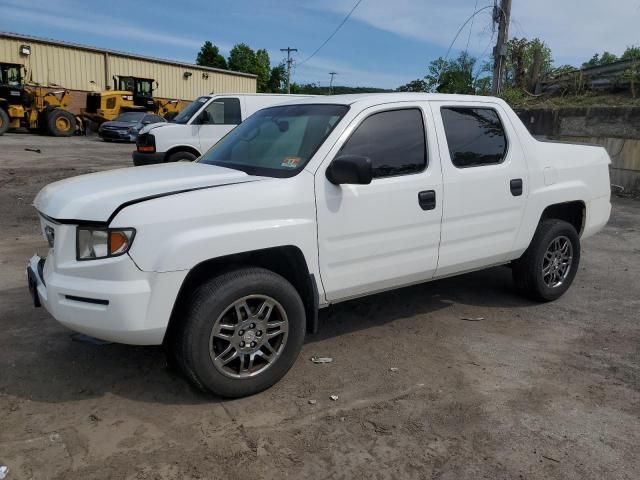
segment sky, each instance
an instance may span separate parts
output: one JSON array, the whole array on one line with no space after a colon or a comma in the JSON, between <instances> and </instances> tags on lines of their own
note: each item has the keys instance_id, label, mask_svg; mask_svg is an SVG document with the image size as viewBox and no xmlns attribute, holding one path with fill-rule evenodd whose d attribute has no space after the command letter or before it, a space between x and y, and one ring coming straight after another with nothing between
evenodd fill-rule
<instances>
[{"instance_id":1,"label":"sky","mask_svg":"<svg viewBox=\"0 0 640 480\"><path fill-rule=\"evenodd\" d=\"M133 53L193 63L199 49L205 40L211 40L226 57L233 44L245 42L255 49L268 49L273 66L285 57L280 48L297 48L291 81L329 85L329 71L337 72L334 84L393 88L425 75L430 61L446 54L459 29L474 11L493 4L493 0L363 0L337 34L313 58L307 59L329 36L355 4L355 0L137 0L0 0L0 30L49 38ZM620 55L628 45L640 45L640 0L513 0L510 36L540 38L550 46L556 66L567 64L578 66L597 52L609 51ZM483 62L489 59L494 39L491 24L491 8L479 13L467 24L453 44L449 58L466 49Z\"/></svg>"}]
</instances>

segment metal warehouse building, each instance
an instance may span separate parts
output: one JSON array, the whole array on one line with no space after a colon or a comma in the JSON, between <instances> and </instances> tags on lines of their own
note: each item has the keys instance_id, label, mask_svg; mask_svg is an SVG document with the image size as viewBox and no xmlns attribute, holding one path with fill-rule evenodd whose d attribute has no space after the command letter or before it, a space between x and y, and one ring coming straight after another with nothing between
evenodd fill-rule
<instances>
[{"instance_id":1,"label":"metal warehouse building","mask_svg":"<svg viewBox=\"0 0 640 480\"><path fill-rule=\"evenodd\" d=\"M256 75L198 66L191 64L121 52L7 32L0 32L0 62L23 64L27 69L27 81L37 83L41 85L67 89L73 91L71 109L77 113L85 104L86 92L105 90L107 86L114 87L113 76L131 76L154 79L159 83L153 95L161 98L185 100L189 101L203 94L216 93L256 93Z\"/></svg>"}]
</instances>

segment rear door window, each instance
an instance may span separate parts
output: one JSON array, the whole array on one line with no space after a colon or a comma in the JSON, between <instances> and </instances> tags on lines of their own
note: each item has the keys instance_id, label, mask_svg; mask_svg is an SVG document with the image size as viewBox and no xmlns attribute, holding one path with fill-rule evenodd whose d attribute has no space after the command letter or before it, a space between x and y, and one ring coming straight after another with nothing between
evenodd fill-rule
<instances>
[{"instance_id":1,"label":"rear door window","mask_svg":"<svg viewBox=\"0 0 640 480\"><path fill-rule=\"evenodd\" d=\"M504 161L507 151L507 138L500 118L496 110L489 108L465 107L441 107L441 114L451 160L456 167L463 168L498 164Z\"/></svg>"}]
</instances>

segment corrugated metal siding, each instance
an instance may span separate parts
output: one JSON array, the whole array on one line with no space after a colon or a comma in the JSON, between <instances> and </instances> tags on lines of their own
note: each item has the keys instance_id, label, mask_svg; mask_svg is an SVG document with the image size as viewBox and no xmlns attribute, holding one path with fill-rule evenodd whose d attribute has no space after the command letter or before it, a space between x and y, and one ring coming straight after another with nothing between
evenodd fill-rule
<instances>
[{"instance_id":1,"label":"corrugated metal siding","mask_svg":"<svg viewBox=\"0 0 640 480\"><path fill-rule=\"evenodd\" d=\"M56 84L65 88L84 91L103 90L106 86L105 81L113 88L112 75L135 76L155 79L159 85L154 95L160 97L192 100L198 96L211 93L256 93L256 78L210 71L193 67L173 65L108 53L108 74L110 78L106 80L105 63L105 54L97 52L34 41L0 37L0 61L23 64L30 70L27 78L44 85ZM25 58L19 54L19 47L24 44L31 45L31 55ZM185 71L193 74L188 78L184 78Z\"/></svg>"},{"instance_id":2,"label":"corrugated metal siding","mask_svg":"<svg viewBox=\"0 0 640 480\"><path fill-rule=\"evenodd\" d=\"M156 96L191 100L199 96L213 92L220 93L230 92L245 93L256 93L256 79L230 74L225 74L190 68L156 63L149 61L109 55L109 66L111 75L132 76L155 79L159 85L156 91ZM190 77L184 78L185 71L191 73Z\"/></svg>"},{"instance_id":3,"label":"corrugated metal siding","mask_svg":"<svg viewBox=\"0 0 640 480\"><path fill-rule=\"evenodd\" d=\"M54 84L71 89L89 91L93 89L90 80L95 81L98 89L104 88L104 56L100 54L81 50L45 44L30 42L24 42L12 39L0 38L0 62L19 63L25 65L28 70L27 79L45 86ZM31 55L24 57L19 54L19 47L25 43L31 46Z\"/></svg>"}]
</instances>

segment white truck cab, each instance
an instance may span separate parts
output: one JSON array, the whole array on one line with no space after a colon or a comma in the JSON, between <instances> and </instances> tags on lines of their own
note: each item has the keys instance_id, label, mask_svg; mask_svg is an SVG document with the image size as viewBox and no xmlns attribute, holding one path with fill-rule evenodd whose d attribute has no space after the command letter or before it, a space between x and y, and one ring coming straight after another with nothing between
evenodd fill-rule
<instances>
[{"instance_id":1,"label":"white truck cab","mask_svg":"<svg viewBox=\"0 0 640 480\"><path fill-rule=\"evenodd\" d=\"M232 129L256 111L266 107L298 99L311 97L307 95L263 94L221 94L219 95L207 95L199 97L182 110L170 123L148 125L139 132L137 139L137 149L132 153L133 161L135 166L195 159L205 152Z\"/></svg>"},{"instance_id":2,"label":"white truck cab","mask_svg":"<svg viewBox=\"0 0 640 480\"><path fill-rule=\"evenodd\" d=\"M318 309L352 298L494 266L511 265L516 285L524 294L539 301L553 301L565 293L579 270L581 240L601 230L610 216L609 156L602 147L536 141L505 101L491 97L396 93L318 97L262 109L243 122L194 162L183 162L103 172L75 177L46 186L33 201L50 248L45 259L35 255L27 266L29 285L36 306L41 304L63 325L91 336L122 343L144 345L163 344L189 379L199 387L230 397L253 394L277 382L292 366L302 346L306 332L317 330Z\"/></svg>"}]
</instances>

